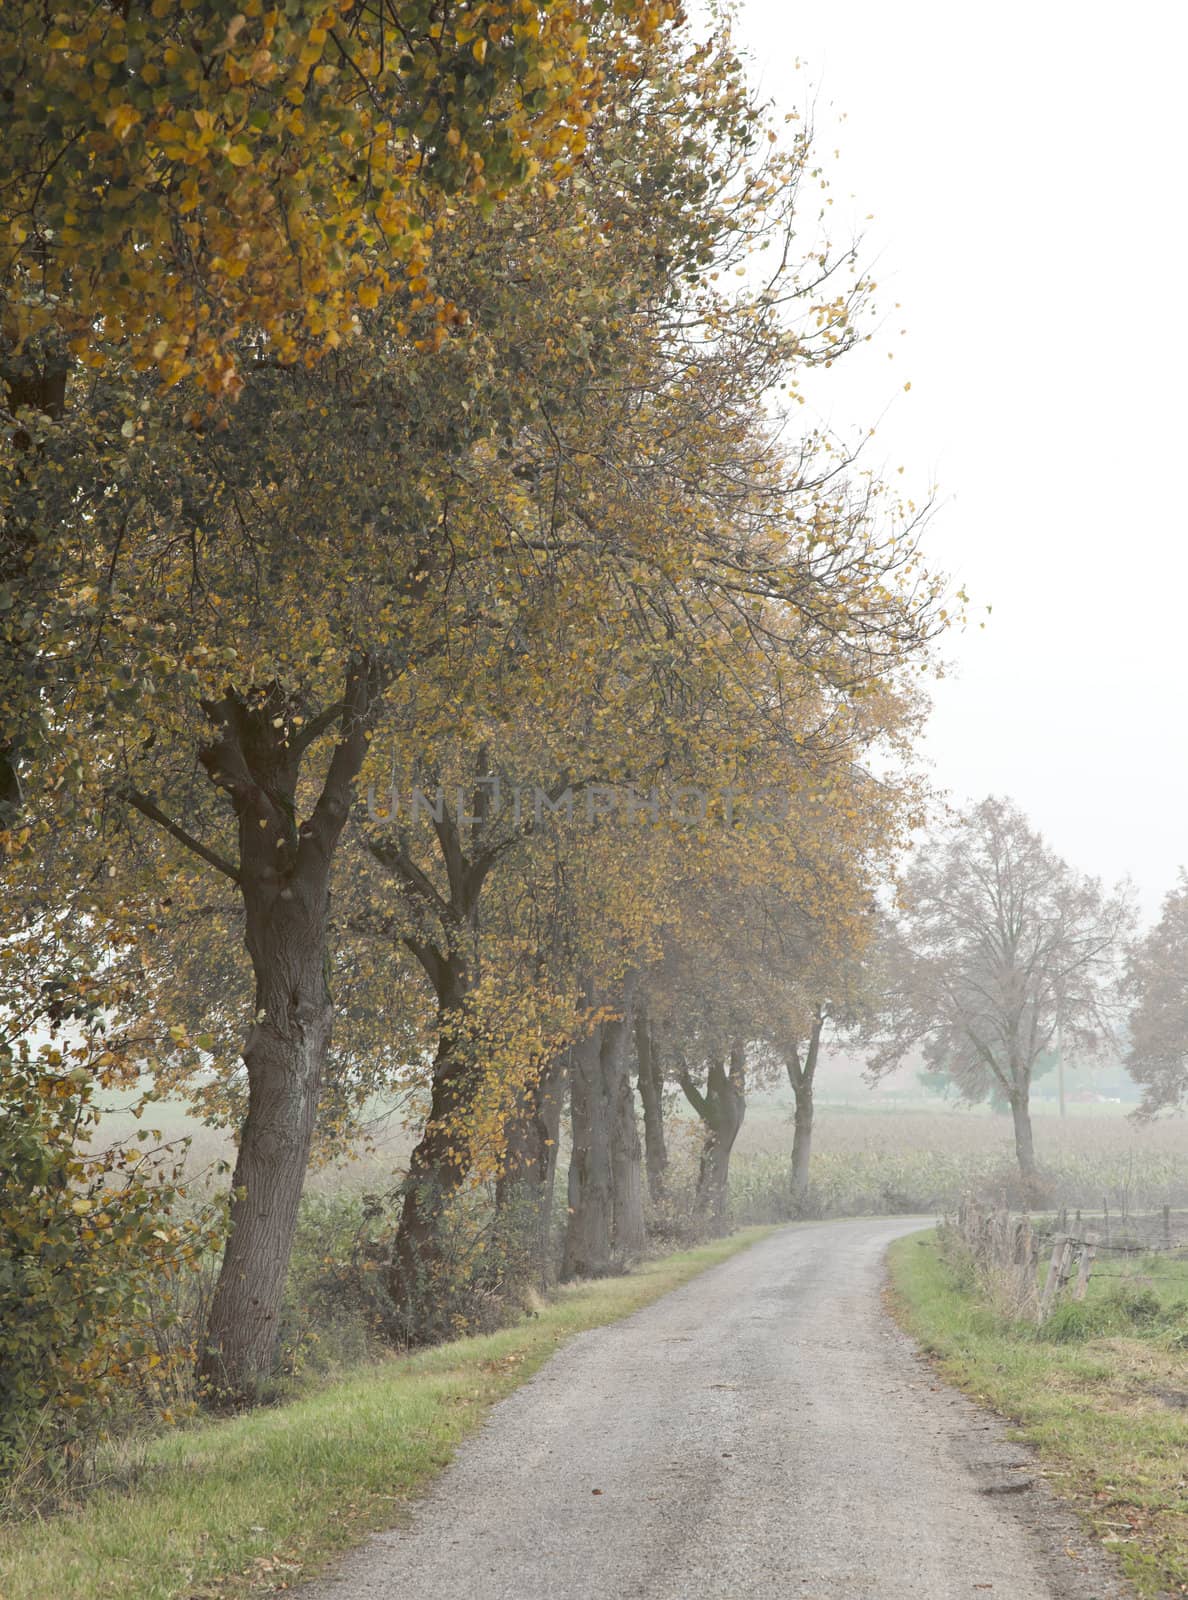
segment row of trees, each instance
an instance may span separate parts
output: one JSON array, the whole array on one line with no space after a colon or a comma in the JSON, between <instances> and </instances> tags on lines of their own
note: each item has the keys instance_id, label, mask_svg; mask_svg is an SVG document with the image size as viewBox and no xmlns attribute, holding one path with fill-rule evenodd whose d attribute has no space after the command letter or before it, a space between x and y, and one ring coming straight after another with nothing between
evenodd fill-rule
<instances>
[{"instance_id":1,"label":"row of trees","mask_svg":"<svg viewBox=\"0 0 1188 1600\"><path fill-rule=\"evenodd\" d=\"M211 1392L247 1400L268 1381L304 1177L312 1154L342 1148L374 1094L412 1090L417 1142L388 1216L381 1293L387 1332L407 1342L449 1330L450 1227L479 1191L540 1272L603 1273L631 1261L670 1194L665 1113L679 1094L702 1130L694 1213L722 1219L731 1151L756 1077L788 1082L796 1102L790 1205L809 1188L814 1079L825 1029L857 1030L878 1073L916 1051L975 1098L993 1084L1011 1107L1023 1179L1037 1179L1028 1107L1032 1072L1059 1030L1081 1051L1106 1038L1108 977L1130 923L1126 899L1072 873L1005 802L989 800L917 858L889 915L885 891L926 799L910 764L921 670L947 613L917 550L921 510L898 500L831 435L793 426L800 386L860 340L873 286L828 233L807 129L780 136L752 100L726 31L699 41L669 4L488 2L442 12L398 0L299 4L283 9L6 6L0 26L11 178L0 191L0 371L5 395L0 510L3 1105L32 1132L8 1140L17 1293L69 1258L72 1302L106 1238L105 1305L132 1306L139 1278L119 1279L117 1247L182 1268L210 1246L205 1221L170 1222L178 1173L119 1156L78 1157L96 1088L150 1077L154 1093L181 1093L238 1139L222 1263L199 1356ZM1135 1067L1156 1106L1183 1094L1182 892L1133 961ZM58 1392L77 1400L85 1355L77 1317L55 1348ZM35 1402L42 1353L29 1341L7 1357L22 1404ZM561 1146L570 1149L563 1239L550 1231ZM136 1367L125 1328L112 1372Z\"/></svg>"},{"instance_id":2,"label":"row of trees","mask_svg":"<svg viewBox=\"0 0 1188 1600\"><path fill-rule=\"evenodd\" d=\"M485 3L446 11L390 0L324 7L304 0L279 12L232 8L6 8L0 34L12 99L12 184L0 191L6 444L3 480L4 1018L9 1040L42 1041L43 1093L150 1077L237 1131L228 1232L199 1362L213 1393L251 1399L273 1369L286 1271L310 1153L342 1145L376 1091L418 1090L418 1140L393 1206L383 1277L387 1327L403 1341L443 1332L448 1219L483 1182L544 1259L565 1096L571 1121L564 1273L603 1273L642 1249L644 1180L664 1192L664 1084L677 1084L706 1130L696 1208L719 1215L749 1069L786 1072L799 1099L797 1182L806 1182L813 1071L825 1018L849 1014L878 894L922 807L909 759L921 666L946 613L916 550L921 510L894 497L830 435L791 426L799 384L853 347L871 294L849 244L831 245L806 129L782 141L750 97L727 32L698 41L669 5Z\"/></svg>"}]
</instances>

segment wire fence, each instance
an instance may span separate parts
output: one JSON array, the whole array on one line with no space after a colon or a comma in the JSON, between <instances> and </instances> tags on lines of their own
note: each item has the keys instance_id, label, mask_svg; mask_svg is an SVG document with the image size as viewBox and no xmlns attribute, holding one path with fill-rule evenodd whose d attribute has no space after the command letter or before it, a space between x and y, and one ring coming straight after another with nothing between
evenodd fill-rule
<instances>
[{"instance_id":1,"label":"wire fence","mask_svg":"<svg viewBox=\"0 0 1188 1600\"><path fill-rule=\"evenodd\" d=\"M1004 1204L993 1208L968 1196L945 1225L960 1241L984 1290L1004 1311L1043 1323L1062 1299L1084 1300L1092 1279L1184 1279L1184 1265L1188 1260L1188 1212L1165 1207L1156 1212L1112 1216L1107 1203L1101 1213L1061 1210L1047 1215L1013 1214Z\"/></svg>"},{"instance_id":2,"label":"wire fence","mask_svg":"<svg viewBox=\"0 0 1188 1600\"><path fill-rule=\"evenodd\" d=\"M1099 1251L1121 1255L1160 1252L1188 1251L1188 1210L1177 1210L1167 1205L1156 1211L1136 1213L1111 1211L1107 1202L1100 1211L1062 1208L1052 1213L1033 1217L1033 1225L1040 1238L1049 1238L1058 1234L1087 1239L1091 1234Z\"/></svg>"}]
</instances>

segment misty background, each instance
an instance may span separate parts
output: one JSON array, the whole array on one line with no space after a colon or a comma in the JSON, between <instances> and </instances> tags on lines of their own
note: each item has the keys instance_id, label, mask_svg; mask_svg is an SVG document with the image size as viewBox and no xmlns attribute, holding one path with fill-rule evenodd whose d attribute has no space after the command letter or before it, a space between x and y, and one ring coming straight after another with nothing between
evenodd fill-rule
<instances>
[{"instance_id":1,"label":"misty background","mask_svg":"<svg viewBox=\"0 0 1188 1600\"><path fill-rule=\"evenodd\" d=\"M842 8L742 0L740 28L762 96L810 117L831 191L833 240L863 235L860 259L874 269L881 331L814 392L822 417L846 437L877 422L868 463L905 468L904 482L922 494L935 483L939 507L926 539L930 558L970 591L969 626L945 642L952 675L938 684L925 746L936 782L959 805L992 792L1009 794L1072 865L1110 880L1131 876L1147 923L1187 857L1188 761L1184 738L1185 544L1179 465L1185 428L1188 324L1177 280L1185 228L1181 195L1186 113L1181 78L1188 33L1186 13L1144 3L1123 14L1059 3L1036 8L1011 1L990 14L919 0L893 8L861 0Z\"/></svg>"}]
</instances>

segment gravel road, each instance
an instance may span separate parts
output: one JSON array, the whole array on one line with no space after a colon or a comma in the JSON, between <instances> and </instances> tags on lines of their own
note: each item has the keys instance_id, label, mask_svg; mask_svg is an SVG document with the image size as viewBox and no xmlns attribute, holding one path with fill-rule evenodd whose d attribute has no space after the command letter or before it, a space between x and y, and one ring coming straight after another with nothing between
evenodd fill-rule
<instances>
[{"instance_id":1,"label":"gravel road","mask_svg":"<svg viewBox=\"0 0 1188 1600\"><path fill-rule=\"evenodd\" d=\"M889 1241L922 1225L914 1220L882 1219L789 1227L622 1322L578 1337L490 1416L405 1527L375 1538L301 1595L306 1600L742 1600L948 1600L982 1593L1006 1600L1119 1600L1132 1594L1047 1491L1028 1452L1005 1439L1002 1425L937 1380L882 1310L883 1256Z\"/></svg>"}]
</instances>

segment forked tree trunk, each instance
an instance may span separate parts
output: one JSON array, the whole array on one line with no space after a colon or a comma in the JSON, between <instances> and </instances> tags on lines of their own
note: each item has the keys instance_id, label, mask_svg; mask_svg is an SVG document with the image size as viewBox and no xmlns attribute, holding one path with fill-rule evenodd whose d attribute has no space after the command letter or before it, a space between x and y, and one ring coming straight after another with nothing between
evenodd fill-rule
<instances>
[{"instance_id":1,"label":"forked tree trunk","mask_svg":"<svg viewBox=\"0 0 1188 1600\"><path fill-rule=\"evenodd\" d=\"M729 1168L732 1150L745 1116L745 1050L740 1040L732 1044L729 1069L722 1062L712 1062L708 1068L705 1091L698 1091L686 1069L682 1070L680 1079L682 1090L702 1121L704 1132L694 1213L720 1224L725 1216L728 1196Z\"/></svg>"},{"instance_id":2,"label":"forked tree trunk","mask_svg":"<svg viewBox=\"0 0 1188 1600\"><path fill-rule=\"evenodd\" d=\"M333 1010L327 979L327 935L331 865L366 748L366 723L374 704L379 674L366 660L350 669L340 717L341 733L319 798L308 821L296 825L296 794L302 761L311 741L330 724L274 685L245 695L229 689L223 701L203 703L217 735L199 754L213 784L227 795L239 824L238 866L223 861L167 820L147 796L127 793L129 802L234 879L244 899L245 940L256 978L254 1018L243 1055L249 1082L249 1102L234 1174L230 1230L200 1355L199 1371L216 1403L243 1403L257 1399L274 1369L283 1295L330 1038Z\"/></svg>"},{"instance_id":3,"label":"forked tree trunk","mask_svg":"<svg viewBox=\"0 0 1188 1600\"><path fill-rule=\"evenodd\" d=\"M644 1119L645 1162L649 1196L654 1207L664 1199L668 1157L663 1117L663 1077L659 1053L656 1046L646 1006L642 1004L636 1009L635 1036L638 1072L638 1084Z\"/></svg>"},{"instance_id":4,"label":"forked tree trunk","mask_svg":"<svg viewBox=\"0 0 1188 1600\"><path fill-rule=\"evenodd\" d=\"M479 903L486 878L509 841L496 830L491 771L485 750L479 752L470 817L464 824L443 799L440 787L433 826L447 887L444 894L414 858L408 838L384 829L366 836L367 849L400 886L403 897L436 932L426 936L401 938L428 976L438 1001L439 1027L428 1121L413 1153L402 1191L401 1211L386 1284L392 1308L389 1332L403 1342L423 1342L447 1331L436 1305L446 1252L441 1230L448 1206L461 1187L471 1166L470 1115L483 1073L471 1042L458 1036L457 1022L479 977Z\"/></svg>"},{"instance_id":5,"label":"forked tree trunk","mask_svg":"<svg viewBox=\"0 0 1188 1600\"><path fill-rule=\"evenodd\" d=\"M794 1042L785 1049L785 1065L795 1101L793 1145L790 1176L790 1195L794 1210L800 1208L808 1192L810 1179L814 1110L814 1086L824 1017L818 1009L814 1018L803 1060Z\"/></svg>"}]
</instances>

